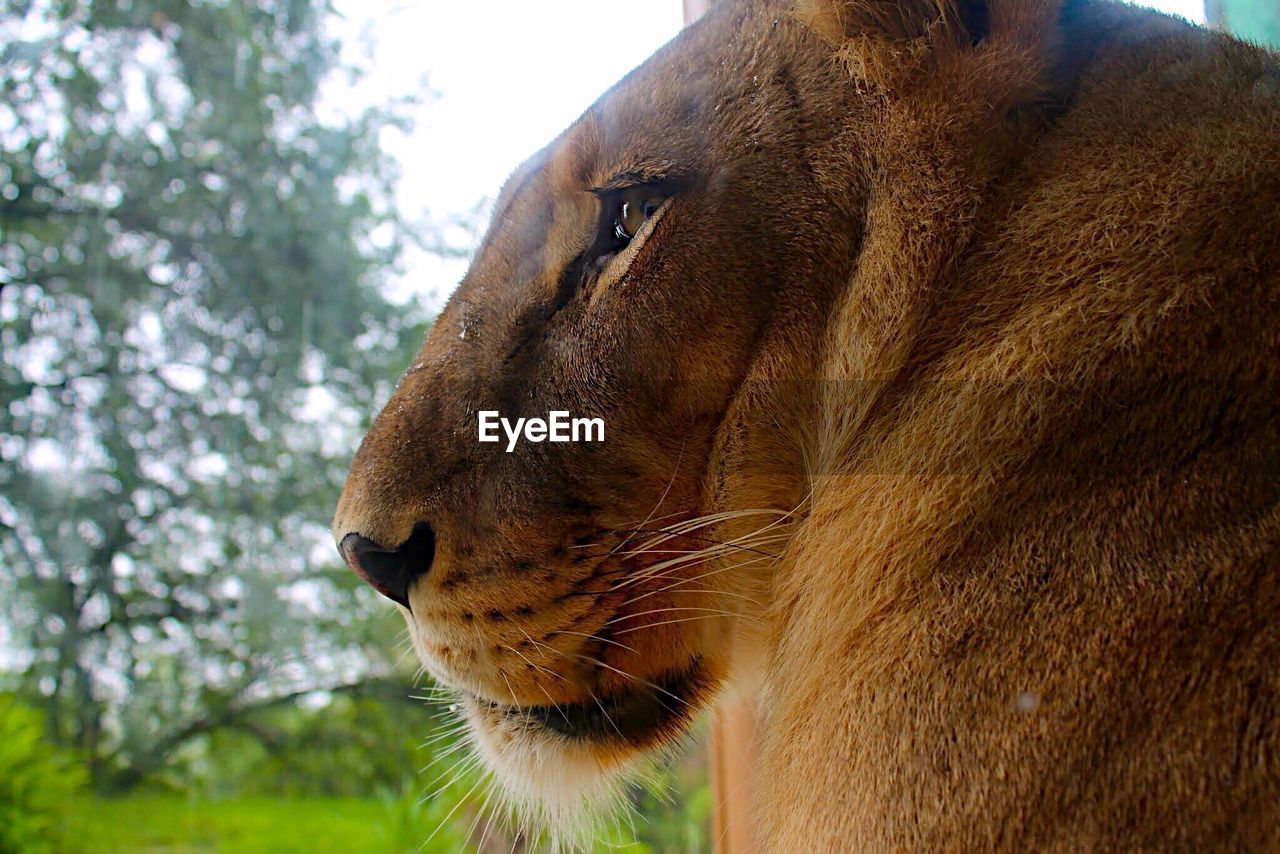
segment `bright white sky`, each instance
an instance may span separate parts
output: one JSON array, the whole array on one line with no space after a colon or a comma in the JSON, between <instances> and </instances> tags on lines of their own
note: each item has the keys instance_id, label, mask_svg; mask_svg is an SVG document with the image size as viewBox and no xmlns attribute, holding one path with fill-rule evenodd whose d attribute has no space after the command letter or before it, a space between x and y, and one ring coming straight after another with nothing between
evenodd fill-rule
<instances>
[{"instance_id":1,"label":"bright white sky","mask_svg":"<svg viewBox=\"0 0 1280 854\"><path fill-rule=\"evenodd\" d=\"M439 96L422 105L414 134L386 140L387 149L403 164L398 200L405 215L441 221L467 212L483 200L492 200L506 176L521 162L563 130L608 87L674 35L682 24L682 0L338 0L336 5L348 24L339 34L347 41L350 57L373 69L356 90L334 86L328 96L331 107L342 111L420 89L424 78ZM431 311L440 308L465 271L466 262L417 253L408 259L408 271L391 296L398 301L420 296ZM1147 4L1203 23L1203 0L1157 0Z\"/></svg>"}]
</instances>

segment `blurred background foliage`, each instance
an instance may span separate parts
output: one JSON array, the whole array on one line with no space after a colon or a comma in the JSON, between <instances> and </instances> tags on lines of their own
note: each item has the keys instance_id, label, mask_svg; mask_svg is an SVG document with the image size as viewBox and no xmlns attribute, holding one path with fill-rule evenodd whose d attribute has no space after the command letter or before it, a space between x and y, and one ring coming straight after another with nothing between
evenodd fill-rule
<instances>
[{"instance_id":1,"label":"blurred background foliage","mask_svg":"<svg viewBox=\"0 0 1280 854\"><path fill-rule=\"evenodd\" d=\"M361 73L343 64L324 0L0 0L0 635L0 745L0 850L420 850L476 847L510 850L530 844L487 822L472 777L465 773L436 793L427 786L460 755L449 736L421 745L451 718L445 709L412 697L415 675L394 640L404 631L398 617L338 563L326 529L352 450L430 323L425 310L383 296L407 246L447 252L437 235L404 220L392 201L398 166L383 153L382 134L405 125L409 102L391 102L336 120L316 108L327 77ZM697 749L632 793L641 850L705 850L709 808L703 759ZM610 845L634 841L625 829L607 838Z\"/></svg>"},{"instance_id":2,"label":"blurred background foliage","mask_svg":"<svg viewBox=\"0 0 1280 854\"><path fill-rule=\"evenodd\" d=\"M81 792L87 775L86 770L76 757L51 745L44 737L44 721L37 710L24 707L11 695L0 695L0 851L51 851L65 842L60 828L70 812L69 806Z\"/></svg>"}]
</instances>

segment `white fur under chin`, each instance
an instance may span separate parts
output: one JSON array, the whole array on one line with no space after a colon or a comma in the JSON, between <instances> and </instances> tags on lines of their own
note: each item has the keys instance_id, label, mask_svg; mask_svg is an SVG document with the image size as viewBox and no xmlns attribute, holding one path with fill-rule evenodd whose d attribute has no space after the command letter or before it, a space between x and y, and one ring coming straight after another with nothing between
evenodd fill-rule
<instances>
[{"instance_id":1,"label":"white fur under chin","mask_svg":"<svg viewBox=\"0 0 1280 854\"><path fill-rule=\"evenodd\" d=\"M625 796L625 777L634 760L603 760L587 747L550 732L533 732L486 718L483 712L468 708L466 715L477 750L502 787L512 808L523 824L547 835L552 849L575 846L588 840L599 821L629 808Z\"/></svg>"}]
</instances>

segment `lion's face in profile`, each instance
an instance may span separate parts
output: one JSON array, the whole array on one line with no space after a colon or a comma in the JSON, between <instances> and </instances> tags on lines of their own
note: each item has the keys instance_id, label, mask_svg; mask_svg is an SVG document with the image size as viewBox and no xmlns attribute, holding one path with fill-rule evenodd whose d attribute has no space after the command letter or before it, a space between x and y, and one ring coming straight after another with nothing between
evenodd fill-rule
<instances>
[{"instance_id":1,"label":"lion's face in profile","mask_svg":"<svg viewBox=\"0 0 1280 854\"><path fill-rule=\"evenodd\" d=\"M350 566L403 609L417 653L436 679L455 690L480 753L517 798L562 825L642 753L677 738L722 687L759 687L767 715L760 747L761 835L776 851L1034 847L1275 849L1275 718L1280 510L1276 426L1278 281L1275 56L1125 4L1084 0L801 0L802 23L782 1L726 0L611 91L509 180L473 266L357 453L333 527ZM479 441L481 411L512 421L558 412L605 422L603 443Z\"/></svg>"},{"instance_id":2,"label":"lion's face in profile","mask_svg":"<svg viewBox=\"0 0 1280 854\"><path fill-rule=\"evenodd\" d=\"M477 742L505 782L539 800L577 800L633 754L679 735L728 675L731 637L751 621L753 567L768 562L799 496L797 449L786 433L804 396L792 379L810 371L820 346L817 333L836 287L847 278L856 201L833 174L832 145L811 98L848 112L852 87L803 28L776 9L730 9L687 31L605 95L579 121L509 178L473 265L356 455L333 528L350 565L403 608L418 655L435 678L459 691ZM604 420L605 440L597 443L478 442L478 413L487 409L510 421L557 411Z\"/></svg>"}]
</instances>

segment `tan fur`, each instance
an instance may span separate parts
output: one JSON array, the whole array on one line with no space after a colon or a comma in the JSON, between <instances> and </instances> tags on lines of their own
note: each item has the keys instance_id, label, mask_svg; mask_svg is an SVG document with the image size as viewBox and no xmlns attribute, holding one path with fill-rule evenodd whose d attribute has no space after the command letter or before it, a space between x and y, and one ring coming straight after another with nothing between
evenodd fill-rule
<instances>
[{"instance_id":1,"label":"tan fur","mask_svg":"<svg viewBox=\"0 0 1280 854\"><path fill-rule=\"evenodd\" d=\"M410 591L414 643L432 673L476 699L470 717L499 772L536 801L542 773L559 793L605 780L654 742L564 743L507 727L484 703L521 706L617 695L696 662L704 679L686 700L702 707L726 684L759 687L766 719L758 823L769 850L1267 848L1280 846L1280 383L1280 67L1267 53L1148 12L1102 2L889 0L802 3L800 7L729 1L653 57L512 178L473 268L357 455L334 526L394 546L422 519L438 529L436 565ZM682 190L629 265L566 299L556 283L599 219L589 188L628 168L681 176ZM545 410L551 405L607 418L606 446L525 446L512 455L474 442L476 408ZM652 572L662 549L712 550L714 560ZM662 525L719 512L716 522L657 544Z\"/></svg>"}]
</instances>

